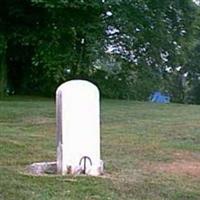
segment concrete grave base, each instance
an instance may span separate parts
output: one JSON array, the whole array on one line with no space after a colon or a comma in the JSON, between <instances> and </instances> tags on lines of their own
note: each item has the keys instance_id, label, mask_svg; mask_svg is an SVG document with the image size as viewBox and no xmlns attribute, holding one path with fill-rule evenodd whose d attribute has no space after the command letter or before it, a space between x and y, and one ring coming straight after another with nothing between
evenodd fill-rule
<instances>
[{"instance_id":1,"label":"concrete grave base","mask_svg":"<svg viewBox=\"0 0 200 200\"><path fill-rule=\"evenodd\" d=\"M40 162L38 163L34 163L28 166L27 167L27 171L32 174L36 175L51 174L56 174L57 172L57 166L56 162Z\"/></svg>"},{"instance_id":2,"label":"concrete grave base","mask_svg":"<svg viewBox=\"0 0 200 200\"><path fill-rule=\"evenodd\" d=\"M102 160L101 159L98 165L93 165L89 166L87 165L84 166L83 164L75 166L68 165L67 164L66 169L64 173L62 173L62 175L69 174L75 175L82 174L93 176L98 176L103 175L104 165ZM59 170L58 173L60 172Z\"/></svg>"},{"instance_id":3,"label":"concrete grave base","mask_svg":"<svg viewBox=\"0 0 200 200\"><path fill-rule=\"evenodd\" d=\"M57 163L55 162L37 162L39 163L34 163L28 166L27 167L27 171L32 174L35 175L53 174L60 174L57 170ZM74 175L78 175L83 174L92 176L96 176L103 175L103 161L101 161L99 166L94 166L90 168L86 168L88 169L86 171L81 165L76 167L72 169L71 166L66 166L67 170L68 171L64 174Z\"/></svg>"}]
</instances>

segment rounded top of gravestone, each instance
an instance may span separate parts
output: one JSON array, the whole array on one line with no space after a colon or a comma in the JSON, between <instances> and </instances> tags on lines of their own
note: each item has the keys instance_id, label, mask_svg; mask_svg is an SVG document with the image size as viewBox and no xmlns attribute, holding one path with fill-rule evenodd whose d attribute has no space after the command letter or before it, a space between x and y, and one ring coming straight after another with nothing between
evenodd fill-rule
<instances>
[{"instance_id":1,"label":"rounded top of gravestone","mask_svg":"<svg viewBox=\"0 0 200 200\"><path fill-rule=\"evenodd\" d=\"M72 80L68 81L62 84L58 87L56 92L58 93L60 91L76 90L80 90L80 91L84 90L88 90L92 91L96 93L99 93L99 91L97 87L97 86L90 82L85 80Z\"/></svg>"}]
</instances>

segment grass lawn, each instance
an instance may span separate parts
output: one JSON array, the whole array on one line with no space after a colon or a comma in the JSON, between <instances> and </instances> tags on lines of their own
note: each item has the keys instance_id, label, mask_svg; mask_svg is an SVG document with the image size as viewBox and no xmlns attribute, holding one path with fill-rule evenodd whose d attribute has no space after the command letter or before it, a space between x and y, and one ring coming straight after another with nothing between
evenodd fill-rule
<instances>
[{"instance_id":1,"label":"grass lawn","mask_svg":"<svg viewBox=\"0 0 200 200\"><path fill-rule=\"evenodd\" d=\"M113 100L103 100L101 104L101 136L102 158L105 163L105 176L96 178L81 176L77 177L52 175L38 176L33 176L25 172L26 166L34 162L47 161L54 161L56 156L55 127L55 103L51 99L27 98L22 97L14 98L12 97L0 102L0 199L5 200L113 200L132 200L136 199L141 200L162 200L167 199L171 200L178 199L183 200L200 199L200 106L175 104L161 105L144 102L125 101Z\"/></svg>"}]
</instances>

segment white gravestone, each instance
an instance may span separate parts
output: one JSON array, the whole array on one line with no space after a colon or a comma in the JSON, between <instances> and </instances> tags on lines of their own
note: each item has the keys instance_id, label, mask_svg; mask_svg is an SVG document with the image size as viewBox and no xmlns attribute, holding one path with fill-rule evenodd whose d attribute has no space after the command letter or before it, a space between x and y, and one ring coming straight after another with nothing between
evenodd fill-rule
<instances>
[{"instance_id":1,"label":"white gravestone","mask_svg":"<svg viewBox=\"0 0 200 200\"><path fill-rule=\"evenodd\" d=\"M97 87L93 84L87 81L83 80L73 80L65 83L58 87L56 94L56 104L57 126L57 169L58 173L65 174L77 174L81 173L98 176L103 172L103 163L100 158L100 114L99 95L99 91Z\"/></svg>"}]
</instances>

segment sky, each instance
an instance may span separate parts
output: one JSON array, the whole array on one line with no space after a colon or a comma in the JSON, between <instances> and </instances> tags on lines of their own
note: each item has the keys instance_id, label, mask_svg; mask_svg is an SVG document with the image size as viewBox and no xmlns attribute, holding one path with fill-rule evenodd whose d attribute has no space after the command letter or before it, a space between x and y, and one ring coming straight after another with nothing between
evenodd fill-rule
<instances>
[{"instance_id":1,"label":"sky","mask_svg":"<svg viewBox=\"0 0 200 200\"><path fill-rule=\"evenodd\" d=\"M195 3L199 6L200 6L200 0L191 0Z\"/></svg>"}]
</instances>

